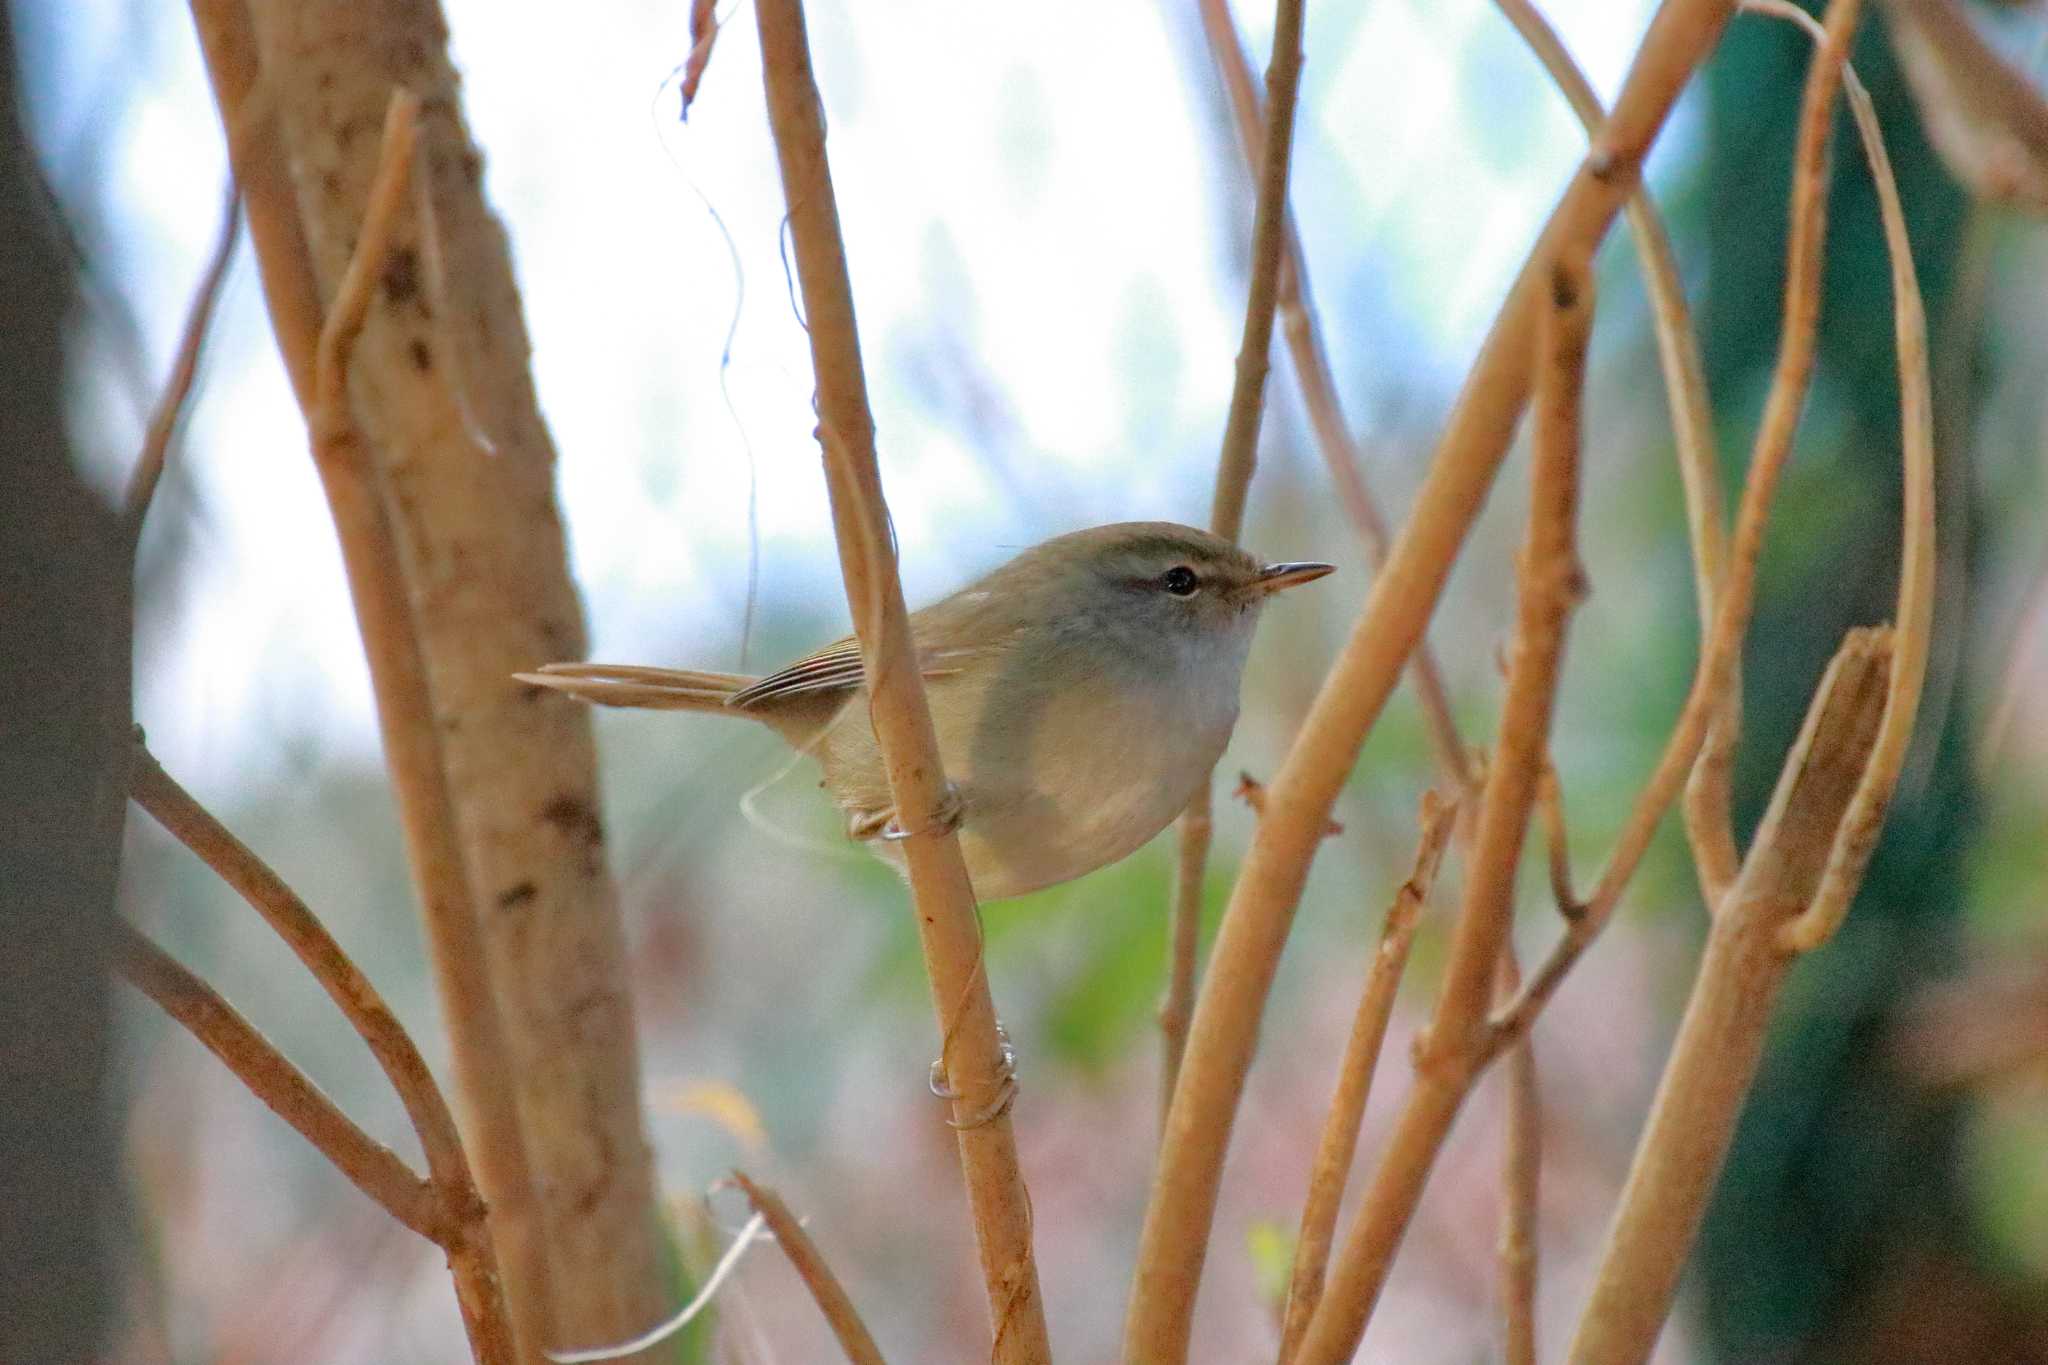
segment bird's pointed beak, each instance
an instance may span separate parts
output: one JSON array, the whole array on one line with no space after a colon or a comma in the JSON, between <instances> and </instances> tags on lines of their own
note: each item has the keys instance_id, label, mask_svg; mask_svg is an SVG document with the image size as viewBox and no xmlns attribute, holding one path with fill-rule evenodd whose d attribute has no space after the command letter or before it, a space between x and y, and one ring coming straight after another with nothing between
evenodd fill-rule
<instances>
[{"instance_id":1,"label":"bird's pointed beak","mask_svg":"<svg viewBox=\"0 0 2048 1365\"><path fill-rule=\"evenodd\" d=\"M1335 565L1316 562L1287 562L1265 566L1253 581L1253 587L1258 595L1270 595L1284 589L1313 581L1334 572Z\"/></svg>"}]
</instances>

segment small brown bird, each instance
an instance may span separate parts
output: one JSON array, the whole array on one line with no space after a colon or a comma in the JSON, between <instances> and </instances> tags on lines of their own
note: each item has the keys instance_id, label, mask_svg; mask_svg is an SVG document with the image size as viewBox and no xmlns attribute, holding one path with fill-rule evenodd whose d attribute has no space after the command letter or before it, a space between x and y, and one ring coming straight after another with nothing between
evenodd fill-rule
<instances>
[{"instance_id":1,"label":"small brown bird","mask_svg":"<svg viewBox=\"0 0 2048 1365\"><path fill-rule=\"evenodd\" d=\"M1321 562L1263 565L1233 544L1200 530L1168 522L1104 525L1047 540L909 619L943 760L957 793L961 846L976 893L983 900L1014 896L1083 875L1133 852L1173 820L1220 757L1237 718L1242 670L1259 610L1273 593L1332 572ZM557 662L519 679L606 706L719 712L759 721L823 765L825 785L848 818L848 832L900 865L893 802L866 706L862 657L850 636L763 678L649 667Z\"/></svg>"}]
</instances>

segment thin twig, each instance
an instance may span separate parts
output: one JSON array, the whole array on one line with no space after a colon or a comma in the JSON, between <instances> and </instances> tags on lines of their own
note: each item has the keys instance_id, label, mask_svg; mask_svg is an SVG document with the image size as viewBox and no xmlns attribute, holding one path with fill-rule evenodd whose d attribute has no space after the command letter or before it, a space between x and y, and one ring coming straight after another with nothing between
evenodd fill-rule
<instances>
[{"instance_id":1,"label":"thin twig","mask_svg":"<svg viewBox=\"0 0 2048 1365\"><path fill-rule=\"evenodd\" d=\"M1004 1365L1047 1361L1050 1351L1031 1240L1031 1214L1007 1109L1013 1081L1005 1074L974 895L954 832L945 819L949 791L913 650L878 467L846 263L827 158L821 102L812 72L801 0L756 0L764 77L812 354L826 475L847 598L865 661L869 706L901 828L909 832L903 848L941 1037L941 1062L952 1090L958 1146L977 1236L994 1338L991 1359Z\"/></svg>"},{"instance_id":2,"label":"thin twig","mask_svg":"<svg viewBox=\"0 0 2048 1365\"><path fill-rule=\"evenodd\" d=\"M811 1238L776 1191L759 1185L736 1169L731 1174L804 1281L852 1365L885 1365L883 1356L842 1285Z\"/></svg>"},{"instance_id":3,"label":"thin twig","mask_svg":"<svg viewBox=\"0 0 2048 1365\"><path fill-rule=\"evenodd\" d=\"M1647 1359L1664 1322L1758 1062L1778 990L1795 955L1780 946L1783 930L1821 886L1830 850L1880 727L1893 641L1887 629L1851 630L1822 680L1739 876L1713 923L1693 990L1636 1155L1568 1356L1573 1365L1634 1365Z\"/></svg>"},{"instance_id":4,"label":"thin twig","mask_svg":"<svg viewBox=\"0 0 2048 1365\"><path fill-rule=\"evenodd\" d=\"M1651 309L1686 505L1699 620L1703 633L1714 619L1716 593L1728 560L1726 514L1717 465L1711 407L1703 363L1669 236L1649 194L1639 187L1625 207ZM1683 809L1705 902L1711 911L1735 873L1739 859L1732 828L1731 793L1733 756L1740 729L1740 669L1734 674L1687 785ZM1531 48L1589 134L1596 138L1607 115L1596 94L1550 24L1529 0L1496 0L1496 5Z\"/></svg>"},{"instance_id":5,"label":"thin twig","mask_svg":"<svg viewBox=\"0 0 2048 1365\"><path fill-rule=\"evenodd\" d=\"M1169 917L1168 971L1166 988L1156 1016L1163 1046L1158 1118L1162 1141L1182 1063L1193 1009L1199 958L1202 896L1213 833L1213 775L1201 783L1177 820L1175 878Z\"/></svg>"},{"instance_id":6,"label":"thin twig","mask_svg":"<svg viewBox=\"0 0 2048 1365\"><path fill-rule=\"evenodd\" d=\"M1501 1185L1502 1208L1497 1257L1498 1283L1503 1321L1503 1358L1506 1365L1535 1365L1537 1356L1535 1303L1538 1280L1538 1223L1541 1170L1541 1097L1532 1037L1523 1036L1509 1049L1503 1066L1506 1095ZM1519 985L1520 974L1512 942L1505 947L1500 964L1498 993L1510 998Z\"/></svg>"},{"instance_id":7,"label":"thin twig","mask_svg":"<svg viewBox=\"0 0 2048 1365\"><path fill-rule=\"evenodd\" d=\"M147 749L138 744L130 769L130 794L157 822L208 865L255 909L308 969L368 1047L396 1092L419 1138L432 1177L454 1220L473 1223L485 1216L453 1116L416 1045L366 976L308 907L281 878L171 777Z\"/></svg>"},{"instance_id":8,"label":"thin twig","mask_svg":"<svg viewBox=\"0 0 2048 1365\"><path fill-rule=\"evenodd\" d=\"M1332 1365L1353 1355L1450 1122L1488 1057L1486 1023L1496 973L1512 924L1515 874L1544 768L1569 616L1585 591L1576 545L1581 398L1592 315L1590 252L1553 263L1548 308L1539 327L1534 402L1533 471L1527 536L1519 563L1517 623L1498 738L1487 772L1462 902L1435 1012L1416 1054L1416 1084L1303 1337L1299 1365Z\"/></svg>"},{"instance_id":9,"label":"thin twig","mask_svg":"<svg viewBox=\"0 0 2048 1365\"><path fill-rule=\"evenodd\" d=\"M1363 988L1311 1170L1286 1301L1279 1361L1283 1365L1291 1360L1320 1296L1341 1200L1390 1017L1422 908L1430 893L1447 843L1457 821L1457 804L1425 790L1420 809L1418 844L1411 870L1388 909Z\"/></svg>"},{"instance_id":10,"label":"thin twig","mask_svg":"<svg viewBox=\"0 0 2048 1365\"><path fill-rule=\"evenodd\" d=\"M1792 952L1810 952L1830 939L1846 914L1879 837L1911 741L1931 648L1936 575L1933 420L1925 318L1903 211L1873 104L1846 57L1846 39L1837 44L1802 10L1770 0L1744 0L1754 10L1791 19L1817 40L1820 60L1836 60L1877 192L1891 268L1900 405L1903 488L1900 576L1895 609L1891 667L1883 719L1870 758L1835 839L1821 885L1801 915L1782 931L1783 946Z\"/></svg>"},{"instance_id":11,"label":"thin twig","mask_svg":"<svg viewBox=\"0 0 2048 1365\"><path fill-rule=\"evenodd\" d=\"M142 449L131 472L124 507L124 521L128 543L132 547L140 538L143 523L167 461L170 449L189 402L219 294L232 258L240 223L240 197L233 180L229 181L214 248L190 305L169 376L151 414Z\"/></svg>"},{"instance_id":12,"label":"thin twig","mask_svg":"<svg viewBox=\"0 0 2048 1365\"><path fill-rule=\"evenodd\" d=\"M1211 516L1211 530L1226 539L1237 540L1242 528L1247 492L1256 461L1256 446L1263 415L1273 327L1287 234L1287 189L1303 55L1304 0L1276 0L1274 44L1265 80L1273 117L1267 119L1260 158L1251 250L1251 275L1241 344L1219 462Z\"/></svg>"},{"instance_id":13,"label":"thin twig","mask_svg":"<svg viewBox=\"0 0 2048 1365\"><path fill-rule=\"evenodd\" d=\"M1268 815L1257 828L1222 924L1194 1018L1146 1213L1122 1347L1127 1361L1180 1362L1187 1354L1196 1297L1213 1224L1222 1167L1278 960L1333 802L1352 772L1358 751L1428 624L1454 559L1504 456L1508 437L1527 398L1536 326L1561 249L1586 250L1597 243L1639 178L1641 163L1683 86L1720 37L1733 0L1667 0L1654 18L1600 140L1572 180L1513 286L1455 406L1413 510L1268 792Z\"/></svg>"},{"instance_id":14,"label":"thin twig","mask_svg":"<svg viewBox=\"0 0 2048 1365\"><path fill-rule=\"evenodd\" d=\"M415 1174L400 1157L357 1127L328 1097L208 984L125 923L118 927L117 967L125 977L218 1057L247 1089L314 1145L342 1174L404 1226L433 1242L446 1242L447 1230L443 1207L432 1185Z\"/></svg>"},{"instance_id":15,"label":"thin twig","mask_svg":"<svg viewBox=\"0 0 2048 1365\"><path fill-rule=\"evenodd\" d=\"M1561 780L1553 762L1546 761L1538 786L1537 807L1545 838L1552 899L1560 914L1569 922L1582 914L1582 907L1576 895L1571 872L1569 844Z\"/></svg>"},{"instance_id":16,"label":"thin twig","mask_svg":"<svg viewBox=\"0 0 2048 1365\"><path fill-rule=\"evenodd\" d=\"M1585 908L1496 1021L1496 1039L1503 1044L1539 1011L1586 948L1604 927L1668 807L1691 770L1710 726L1725 712L1726 697L1737 681L1743 639L1754 606L1756 573L1770 507L1793 442L1812 374L1826 210L1826 165L1845 31L1827 58L1817 59L1806 84L1794 155L1784 319L1773 381L1755 442L1731 544L1728 567L1717 592L1713 626L1702 649L1693 684L1658 763L1628 817Z\"/></svg>"},{"instance_id":17,"label":"thin twig","mask_svg":"<svg viewBox=\"0 0 2048 1365\"><path fill-rule=\"evenodd\" d=\"M1269 97L1278 116L1267 122L1261 149L1251 248L1251 269L1241 343L1213 493L1210 530L1230 542L1240 538L1263 416L1273 328L1288 237L1287 188L1303 54L1304 0L1276 0L1274 41L1266 79ZM1173 906L1167 989L1158 1015L1162 1035L1161 1128L1163 1132L1182 1058L1196 981L1202 889L1213 827L1213 772L1202 780L1182 817Z\"/></svg>"},{"instance_id":18,"label":"thin twig","mask_svg":"<svg viewBox=\"0 0 2048 1365\"><path fill-rule=\"evenodd\" d=\"M1313 431L1342 507L1376 573L1385 565L1388 549L1387 521L1363 474L1363 459L1345 418L1310 290L1305 256L1290 208L1286 212L1285 248L1277 288L1277 308L1293 369ZM1226 0L1199 0L1198 6L1209 48L1223 77L1239 145L1255 175L1262 164L1261 148L1269 133L1246 53ZM1440 767L1461 799L1471 794L1476 781L1469 752L1460 736L1437 660L1425 636L1418 644L1411 665L1416 694Z\"/></svg>"},{"instance_id":19,"label":"thin twig","mask_svg":"<svg viewBox=\"0 0 2048 1365\"><path fill-rule=\"evenodd\" d=\"M322 309L272 97L260 80L255 38L245 0L191 0L191 7L226 136L234 180L240 190L250 236L281 356L301 408L310 412L313 400L315 353L322 322Z\"/></svg>"},{"instance_id":20,"label":"thin twig","mask_svg":"<svg viewBox=\"0 0 2048 1365\"><path fill-rule=\"evenodd\" d=\"M1844 56L1858 17L1858 0L1835 0L1819 30L1804 12L1773 0L1748 0L1747 7L1794 22L1818 40L1809 93L1825 68L1839 71L1878 190L1893 275L1905 489L1897 627L1852 631L1829 667L1743 869L1712 929L1691 1000L1636 1156L1570 1356L1575 1365L1619 1365L1647 1357L1662 1327L1757 1066L1773 1006L1792 960L1831 937L1859 885L1908 741L1929 647L1934 569L1933 465L1923 315L1901 211L1873 107Z\"/></svg>"}]
</instances>

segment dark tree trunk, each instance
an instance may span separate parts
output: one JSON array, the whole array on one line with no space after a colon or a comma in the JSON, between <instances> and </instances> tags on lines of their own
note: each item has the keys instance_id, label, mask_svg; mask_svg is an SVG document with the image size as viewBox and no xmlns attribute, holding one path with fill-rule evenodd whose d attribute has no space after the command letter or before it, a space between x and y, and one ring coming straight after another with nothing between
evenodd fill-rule
<instances>
[{"instance_id":1,"label":"dark tree trunk","mask_svg":"<svg viewBox=\"0 0 2048 1365\"><path fill-rule=\"evenodd\" d=\"M90 1360L100 1348L113 1300L114 1259L108 1236L119 1177L114 1111L106 1093L109 1034L109 950L122 825L130 707L128 570L114 512L81 481L71 461L63 424L64 330L73 299L70 267L47 214L20 113L16 54L9 12L0 11L0 483L0 955L0 1363Z\"/></svg>"}]
</instances>

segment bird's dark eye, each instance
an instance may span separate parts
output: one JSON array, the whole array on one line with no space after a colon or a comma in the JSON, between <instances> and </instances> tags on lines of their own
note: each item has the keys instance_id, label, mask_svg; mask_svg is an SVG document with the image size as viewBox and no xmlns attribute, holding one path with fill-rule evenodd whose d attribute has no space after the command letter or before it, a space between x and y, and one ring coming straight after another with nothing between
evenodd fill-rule
<instances>
[{"instance_id":1,"label":"bird's dark eye","mask_svg":"<svg viewBox=\"0 0 2048 1365\"><path fill-rule=\"evenodd\" d=\"M1184 565L1178 565L1168 570L1161 580L1161 585L1167 592L1180 597L1192 596L1199 588L1199 579L1192 569Z\"/></svg>"}]
</instances>

